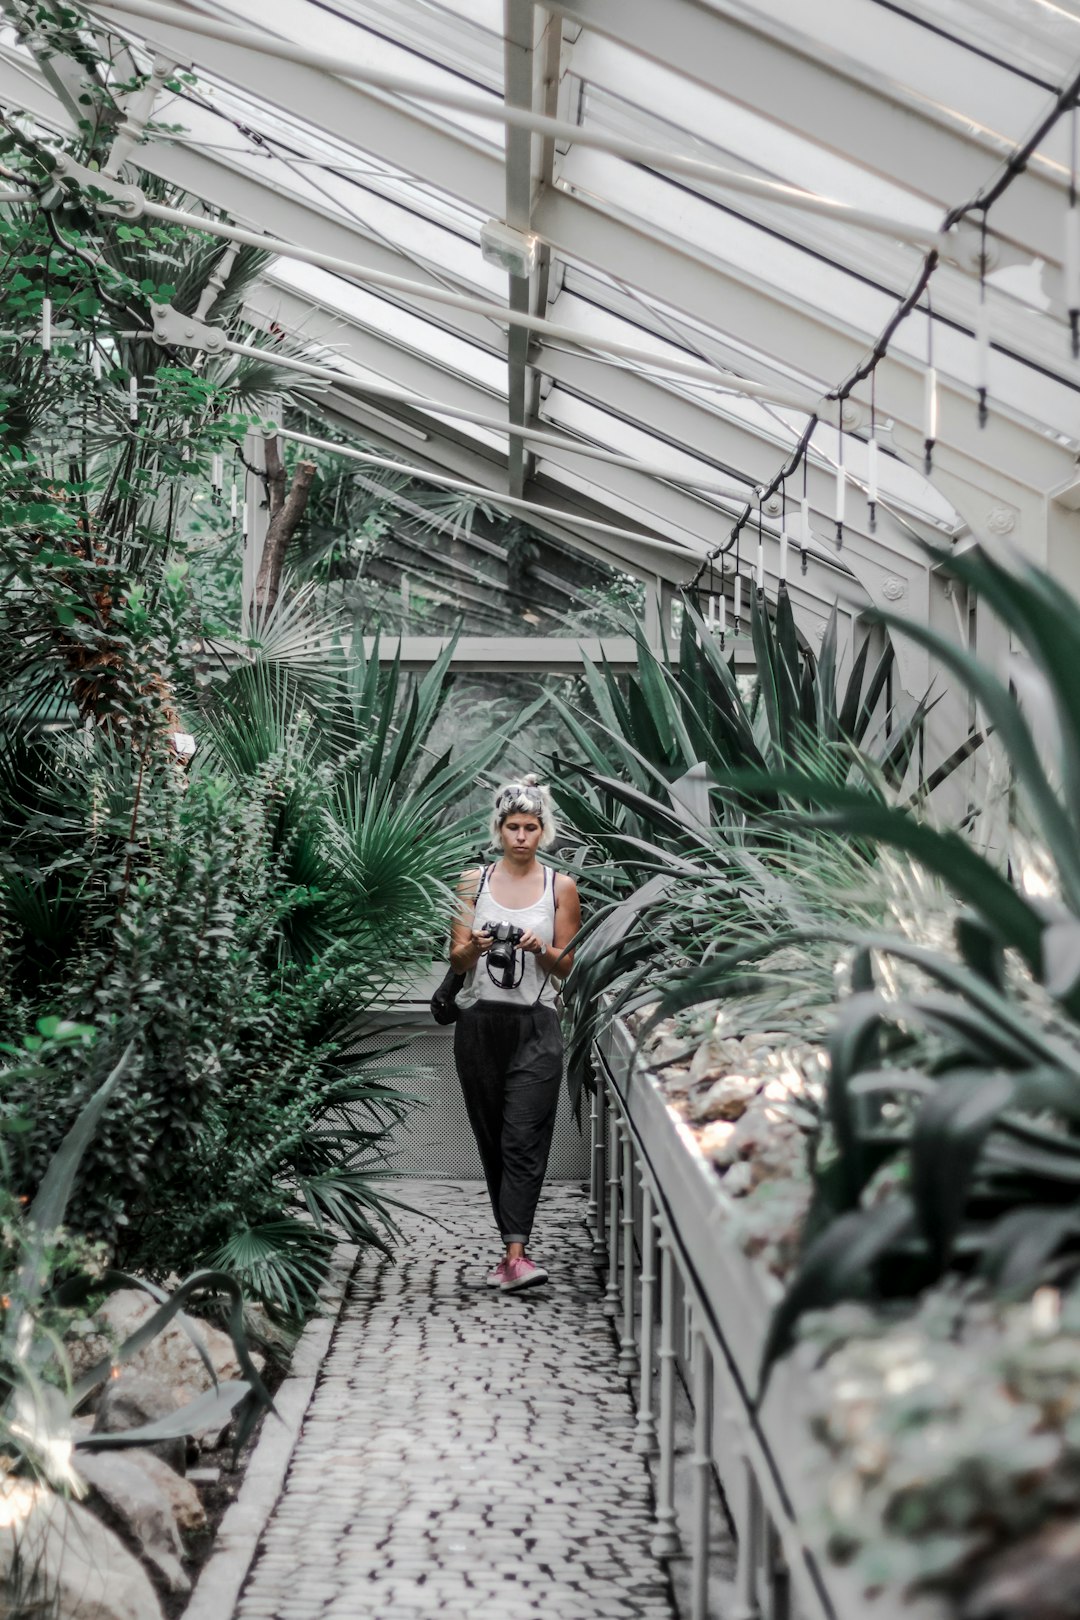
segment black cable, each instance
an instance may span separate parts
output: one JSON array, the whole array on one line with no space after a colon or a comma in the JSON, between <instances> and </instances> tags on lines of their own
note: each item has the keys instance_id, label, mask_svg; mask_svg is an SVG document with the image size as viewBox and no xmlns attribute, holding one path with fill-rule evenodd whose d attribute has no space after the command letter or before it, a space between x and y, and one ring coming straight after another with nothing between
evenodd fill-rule
<instances>
[{"instance_id":1,"label":"black cable","mask_svg":"<svg viewBox=\"0 0 1080 1620\"><path fill-rule=\"evenodd\" d=\"M1059 92L1051 110L1040 122L1031 136L1008 159L996 181L981 190L971 200L948 212L943 223L942 232L948 231L961 221L968 213L989 208L1027 167L1029 160L1047 135L1064 114L1075 108L1080 91L1080 72L1078 72L1064 89Z\"/></svg>"}]
</instances>

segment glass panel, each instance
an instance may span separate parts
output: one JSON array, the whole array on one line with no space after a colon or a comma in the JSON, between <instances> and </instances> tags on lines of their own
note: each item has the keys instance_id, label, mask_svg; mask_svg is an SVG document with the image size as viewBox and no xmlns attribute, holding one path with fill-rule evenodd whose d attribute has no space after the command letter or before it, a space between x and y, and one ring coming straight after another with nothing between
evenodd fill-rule
<instances>
[{"instance_id":1,"label":"glass panel","mask_svg":"<svg viewBox=\"0 0 1080 1620\"><path fill-rule=\"evenodd\" d=\"M505 516L493 504L432 487L409 475L371 468L319 452L320 474L294 548L299 575L318 581L326 606L339 608L354 631L444 636L458 628L470 636L563 636L628 632L641 606L641 587L601 562L533 529L526 521ZM289 425L319 435L327 432L311 414L296 412Z\"/></svg>"},{"instance_id":2,"label":"glass panel","mask_svg":"<svg viewBox=\"0 0 1080 1620\"><path fill-rule=\"evenodd\" d=\"M302 45L318 41L317 49L340 57L343 63L351 61L415 81L419 85L438 86L446 90L468 91L481 97L489 93L493 102L501 98L501 82L496 90L475 79L470 83L462 82L461 71L453 72L409 48L309 0L230 0L220 8L230 20L267 31ZM443 106L436 111L439 120L469 133L489 146L503 149L503 125ZM416 99L416 106L430 106Z\"/></svg>"}]
</instances>

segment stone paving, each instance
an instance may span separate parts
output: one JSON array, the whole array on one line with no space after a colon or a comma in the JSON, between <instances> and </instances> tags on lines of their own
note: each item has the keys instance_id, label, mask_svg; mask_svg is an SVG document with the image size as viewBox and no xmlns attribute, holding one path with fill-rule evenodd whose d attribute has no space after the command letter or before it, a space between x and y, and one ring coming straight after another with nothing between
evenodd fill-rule
<instances>
[{"instance_id":1,"label":"stone paving","mask_svg":"<svg viewBox=\"0 0 1080 1620\"><path fill-rule=\"evenodd\" d=\"M550 1269L550 1285L510 1296L486 1287L486 1274L500 1255L485 1191L479 1182L403 1184L399 1194L433 1218L404 1214L396 1265L369 1254L355 1273L316 1393L297 1443L282 1497L269 1524L236 1614L239 1620L421 1620L468 1615L471 1620L674 1620L667 1574L649 1552L653 1497L644 1463L631 1449L634 1416L627 1384L616 1373L616 1350L584 1224L585 1196L575 1184L545 1187L530 1250Z\"/></svg>"}]
</instances>

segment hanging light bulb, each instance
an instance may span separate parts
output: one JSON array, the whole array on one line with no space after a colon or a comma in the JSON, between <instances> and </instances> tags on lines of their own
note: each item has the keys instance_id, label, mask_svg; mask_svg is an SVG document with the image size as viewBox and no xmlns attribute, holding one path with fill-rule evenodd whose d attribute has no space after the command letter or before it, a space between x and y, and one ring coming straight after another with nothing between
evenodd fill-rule
<instances>
[{"instance_id":1,"label":"hanging light bulb","mask_svg":"<svg viewBox=\"0 0 1080 1620\"><path fill-rule=\"evenodd\" d=\"M985 427L988 417L987 403L990 341L989 308L986 296L986 273L988 266L987 225L987 212L984 207L982 215L978 297L976 305L974 332L976 344L976 388L978 400L978 421L980 428Z\"/></svg>"},{"instance_id":2,"label":"hanging light bulb","mask_svg":"<svg viewBox=\"0 0 1080 1620\"><path fill-rule=\"evenodd\" d=\"M737 571L734 577L733 600L734 631L737 636L740 632L742 604L742 582L741 573Z\"/></svg>"},{"instance_id":3,"label":"hanging light bulb","mask_svg":"<svg viewBox=\"0 0 1080 1620\"><path fill-rule=\"evenodd\" d=\"M212 456L211 465L212 498L215 505L220 504L223 481L223 458L220 452L214 452Z\"/></svg>"},{"instance_id":4,"label":"hanging light bulb","mask_svg":"<svg viewBox=\"0 0 1080 1620\"><path fill-rule=\"evenodd\" d=\"M927 477L931 474L933 451L937 436L938 397L937 386L937 375L933 355L934 321L930 293L928 288L926 295L927 338L926 369L924 376L924 472Z\"/></svg>"},{"instance_id":5,"label":"hanging light bulb","mask_svg":"<svg viewBox=\"0 0 1080 1620\"><path fill-rule=\"evenodd\" d=\"M929 365L925 373L924 386L924 471L927 476L932 472L933 449L937 437L938 415L938 384L936 368Z\"/></svg>"},{"instance_id":6,"label":"hanging light bulb","mask_svg":"<svg viewBox=\"0 0 1080 1620\"><path fill-rule=\"evenodd\" d=\"M1070 141L1070 166L1068 204L1065 217L1064 236L1064 299L1070 326L1072 359L1080 358L1080 214L1078 210L1077 175L1077 137L1078 129L1077 106L1074 100L1071 110Z\"/></svg>"},{"instance_id":7,"label":"hanging light bulb","mask_svg":"<svg viewBox=\"0 0 1080 1620\"><path fill-rule=\"evenodd\" d=\"M838 550L843 546L843 532L845 517L846 491L846 477L843 462L843 437L841 433L839 444L840 458L836 468L835 513L836 543Z\"/></svg>"},{"instance_id":8,"label":"hanging light bulb","mask_svg":"<svg viewBox=\"0 0 1080 1620\"><path fill-rule=\"evenodd\" d=\"M230 515L234 525L237 518L238 510L238 495L235 477L232 481L230 491Z\"/></svg>"},{"instance_id":9,"label":"hanging light bulb","mask_svg":"<svg viewBox=\"0 0 1080 1620\"><path fill-rule=\"evenodd\" d=\"M248 534L248 503L246 499L241 504L241 533L246 538Z\"/></svg>"},{"instance_id":10,"label":"hanging light bulb","mask_svg":"<svg viewBox=\"0 0 1080 1620\"><path fill-rule=\"evenodd\" d=\"M976 307L975 328L976 350L976 387L978 399L978 421L980 427L985 427L988 417L987 401L990 341L989 307L983 295Z\"/></svg>"},{"instance_id":11,"label":"hanging light bulb","mask_svg":"<svg viewBox=\"0 0 1080 1620\"><path fill-rule=\"evenodd\" d=\"M781 588L786 587L788 566L789 541L786 516L782 519L779 544L779 583Z\"/></svg>"},{"instance_id":12,"label":"hanging light bulb","mask_svg":"<svg viewBox=\"0 0 1080 1620\"><path fill-rule=\"evenodd\" d=\"M878 464L879 448L873 426L867 446L867 477L868 525L870 533L876 532L877 522L877 506L879 497Z\"/></svg>"},{"instance_id":13,"label":"hanging light bulb","mask_svg":"<svg viewBox=\"0 0 1080 1620\"><path fill-rule=\"evenodd\" d=\"M726 599L721 579L721 589L718 598L718 625L722 643L726 633Z\"/></svg>"},{"instance_id":14,"label":"hanging light bulb","mask_svg":"<svg viewBox=\"0 0 1080 1620\"><path fill-rule=\"evenodd\" d=\"M52 327L52 298L47 295L42 300L41 325L41 350L46 357L51 353L53 332Z\"/></svg>"},{"instance_id":15,"label":"hanging light bulb","mask_svg":"<svg viewBox=\"0 0 1080 1620\"><path fill-rule=\"evenodd\" d=\"M1071 336L1071 352L1074 359L1080 358L1080 214L1074 188L1065 216L1064 289Z\"/></svg>"},{"instance_id":16,"label":"hanging light bulb","mask_svg":"<svg viewBox=\"0 0 1080 1620\"><path fill-rule=\"evenodd\" d=\"M139 396L138 379L133 373L129 378L129 403L128 407L129 419L133 422L137 422L139 415Z\"/></svg>"},{"instance_id":17,"label":"hanging light bulb","mask_svg":"<svg viewBox=\"0 0 1080 1620\"><path fill-rule=\"evenodd\" d=\"M759 530L756 563L756 581L757 589L760 593L764 592L765 573L764 568L764 549L763 538Z\"/></svg>"},{"instance_id":18,"label":"hanging light bulb","mask_svg":"<svg viewBox=\"0 0 1080 1620\"><path fill-rule=\"evenodd\" d=\"M102 366L100 354L92 338L91 340L90 361L92 377L95 384L100 384L102 377Z\"/></svg>"},{"instance_id":19,"label":"hanging light bulb","mask_svg":"<svg viewBox=\"0 0 1080 1620\"><path fill-rule=\"evenodd\" d=\"M804 576L807 572L808 558L808 549L812 536L809 501L808 497L804 492L800 504L800 551L801 571Z\"/></svg>"}]
</instances>

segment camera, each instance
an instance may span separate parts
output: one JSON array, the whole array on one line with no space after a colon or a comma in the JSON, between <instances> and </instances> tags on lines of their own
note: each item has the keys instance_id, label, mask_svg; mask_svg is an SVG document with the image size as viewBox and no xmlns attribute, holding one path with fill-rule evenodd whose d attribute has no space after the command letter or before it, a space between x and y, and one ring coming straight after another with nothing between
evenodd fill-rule
<instances>
[{"instance_id":1,"label":"camera","mask_svg":"<svg viewBox=\"0 0 1080 1620\"><path fill-rule=\"evenodd\" d=\"M492 938L494 942L487 954L488 975L502 989L513 990L521 978L517 973L516 950L525 930L507 922L487 923L481 931Z\"/></svg>"}]
</instances>

